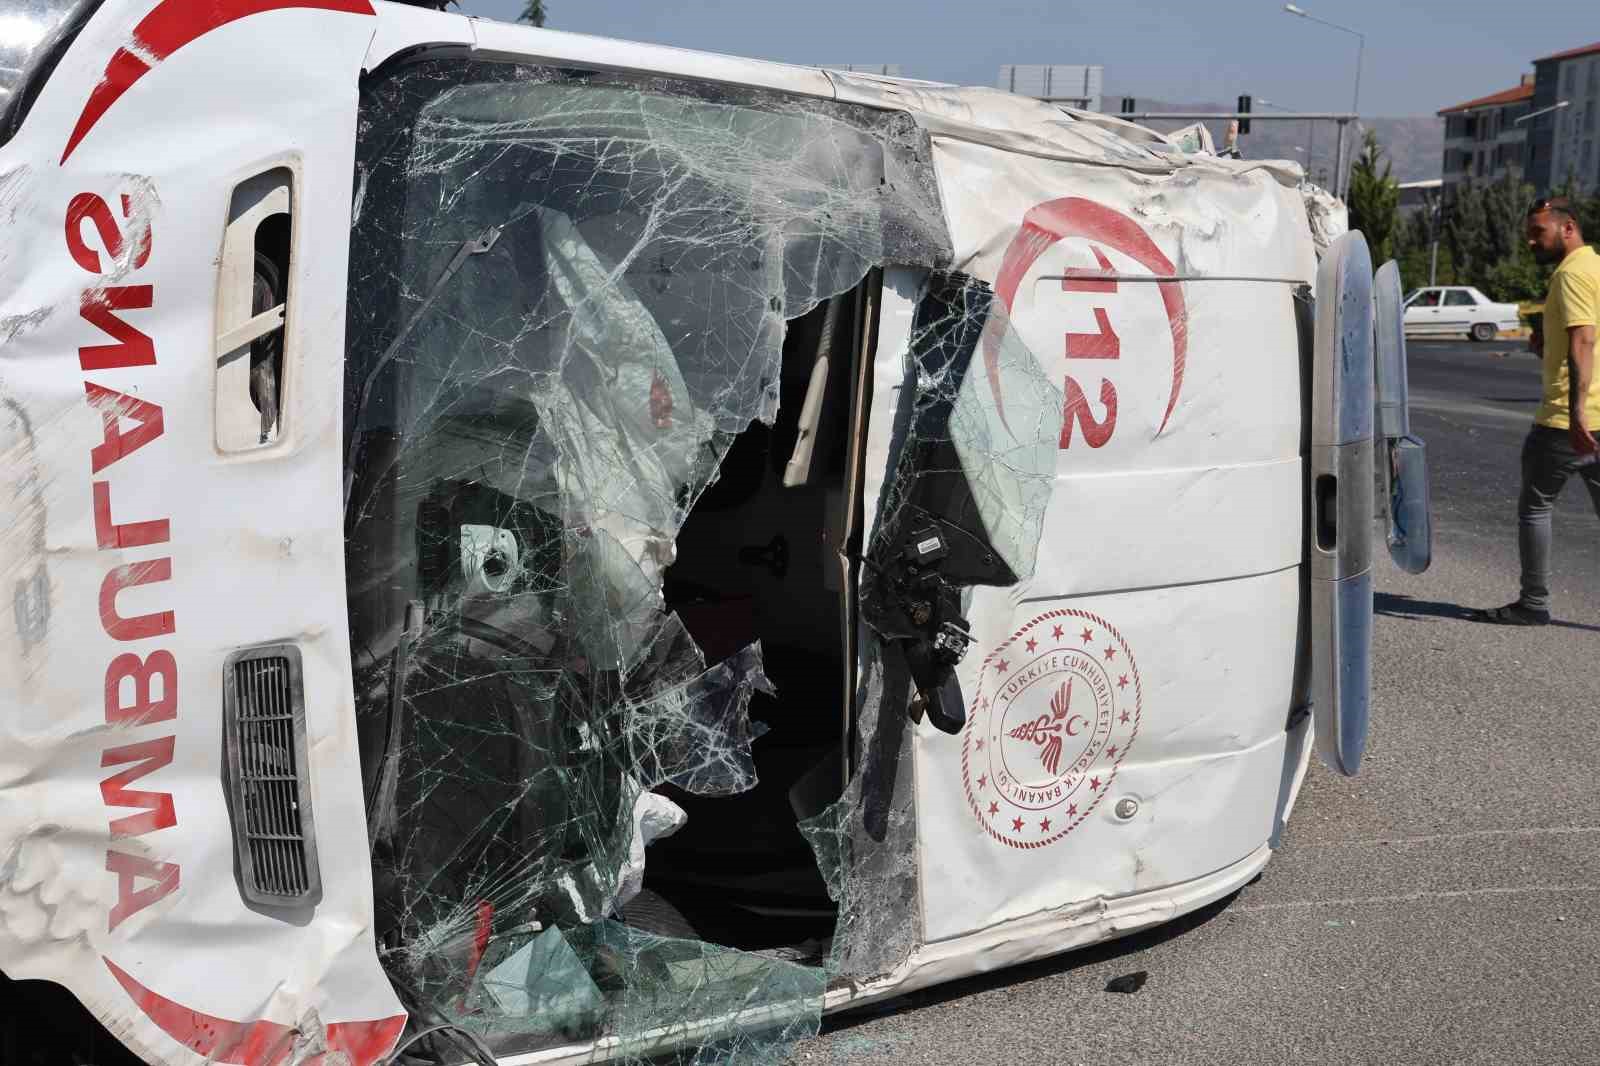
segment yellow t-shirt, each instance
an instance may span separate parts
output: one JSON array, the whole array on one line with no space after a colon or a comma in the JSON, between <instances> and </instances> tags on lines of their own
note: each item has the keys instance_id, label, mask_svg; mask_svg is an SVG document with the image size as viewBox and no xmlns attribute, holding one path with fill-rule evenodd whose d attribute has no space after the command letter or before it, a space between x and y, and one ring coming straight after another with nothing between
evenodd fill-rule
<instances>
[{"instance_id":1,"label":"yellow t-shirt","mask_svg":"<svg viewBox=\"0 0 1600 1066\"><path fill-rule=\"evenodd\" d=\"M1569 253L1561 262L1551 280L1543 317L1543 400L1536 417L1536 424L1561 429L1569 428L1570 373L1568 365L1570 326L1600 326L1600 257L1592 246L1585 245ZM1587 399L1588 424L1592 431L1600 426L1600 366L1592 377Z\"/></svg>"}]
</instances>

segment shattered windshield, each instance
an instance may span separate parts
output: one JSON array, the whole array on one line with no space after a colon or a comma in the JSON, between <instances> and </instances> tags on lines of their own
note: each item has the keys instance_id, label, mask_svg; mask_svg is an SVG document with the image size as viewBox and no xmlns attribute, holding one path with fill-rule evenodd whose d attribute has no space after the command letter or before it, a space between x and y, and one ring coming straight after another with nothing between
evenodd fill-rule
<instances>
[{"instance_id":1,"label":"shattered windshield","mask_svg":"<svg viewBox=\"0 0 1600 1066\"><path fill-rule=\"evenodd\" d=\"M786 541L714 556L697 572L689 549L773 513L769 502L739 510L741 494L768 493L794 381L803 389L813 358L863 314L863 279L885 262L939 265L949 252L922 134L905 117L788 98L493 64L433 61L393 70L364 87L355 181L345 395L347 585L380 943L387 970L419 1023L449 1021L497 1050L600 1039L625 1058L692 1041L707 1060L750 1059L816 1026L825 980L826 932L808 947L722 948L675 913L641 912L645 844L678 832L698 801L761 796L753 744L784 711L768 669L818 687L790 735L808 764L838 765L840 706L844 674L838 581L806 581L820 625L782 628L738 584L781 578L791 564ZM817 478L784 498L824 519L843 482L843 451L819 451ZM793 814L784 813L815 887L809 913L831 930L835 908ZM821 830L835 860L849 820L836 815ZM839 797L842 780L816 787L812 814ZM666 591L678 573L702 574L695 592Z\"/></svg>"}]
</instances>

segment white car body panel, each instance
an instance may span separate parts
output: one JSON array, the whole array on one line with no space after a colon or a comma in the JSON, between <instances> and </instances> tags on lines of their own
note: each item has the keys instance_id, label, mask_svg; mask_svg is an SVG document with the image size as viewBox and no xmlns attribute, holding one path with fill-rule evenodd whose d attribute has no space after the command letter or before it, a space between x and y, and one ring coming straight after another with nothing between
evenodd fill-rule
<instances>
[{"instance_id":1,"label":"white car body panel","mask_svg":"<svg viewBox=\"0 0 1600 1066\"><path fill-rule=\"evenodd\" d=\"M127 88L62 161L68 138L110 59L153 4L108 5L93 18L2 155L14 216L0 273L3 317L39 315L5 344L5 387L27 410L35 447L14 457L43 485L40 553L6 558L7 586L38 562L50 568L49 637L9 664L5 714L0 714L0 964L8 974L65 983L110 1030L150 1062L193 1062L196 1035L220 1057L321 1042L371 1062L395 1041L405 1016L376 959L364 807L354 744L339 499L325 490L339 480L338 430L345 285L344 242L313 252L315 234L349 230L356 75L374 29L373 16L289 9L221 25L182 47ZM237 647L295 637L305 670L324 896L314 912L290 923L252 911L235 886L229 819L219 781L222 659ZM240 179L276 164L293 168L299 185L295 240L306 275L289 326L290 373L303 381L280 443L265 451L225 457L215 449L212 429L215 267L231 191ZM120 656L170 653L176 671L175 718L108 723L110 687L133 700L132 681L108 681ZM163 433L94 473L89 450L102 442L102 416L84 401L89 383L161 407ZM113 340L77 312L80 296L135 286L120 317L151 340L153 364L82 369L79 349ZM97 547L93 485L106 484L113 522L168 521L170 536L132 548ZM65 224L69 201L82 193L112 204L122 255L90 223ZM124 618L145 617L147 633L109 634L104 603ZM120 804L104 793L113 768L140 770ZM148 582L97 600L113 573L135 581L144 567ZM300 55L298 64L240 63L267 50ZM70 251L80 241L98 256L100 272L87 271ZM148 830L115 820L155 812ZM150 234L150 255L138 262L139 234Z\"/></svg>"}]
</instances>

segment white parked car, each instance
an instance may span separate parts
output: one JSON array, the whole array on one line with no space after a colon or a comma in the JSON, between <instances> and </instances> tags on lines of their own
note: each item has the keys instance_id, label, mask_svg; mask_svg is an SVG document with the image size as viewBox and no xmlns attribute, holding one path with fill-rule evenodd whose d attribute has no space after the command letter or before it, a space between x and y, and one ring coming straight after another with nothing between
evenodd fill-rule
<instances>
[{"instance_id":1,"label":"white parked car","mask_svg":"<svg viewBox=\"0 0 1600 1066\"><path fill-rule=\"evenodd\" d=\"M1517 304L1493 302L1477 289L1469 286L1419 288L1408 294L1405 303L1404 326L1407 336L1466 334L1476 341L1484 342L1492 340L1502 331L1511 331L1520 328L1520 316Z\"/></svg>"}]
</instances>

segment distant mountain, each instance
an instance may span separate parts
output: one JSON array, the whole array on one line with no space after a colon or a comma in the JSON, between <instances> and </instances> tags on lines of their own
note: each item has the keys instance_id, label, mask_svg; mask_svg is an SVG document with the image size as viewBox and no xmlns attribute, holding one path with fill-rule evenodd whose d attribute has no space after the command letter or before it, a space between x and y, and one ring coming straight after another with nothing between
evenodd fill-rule
<instances>
[{"instance_id":1,"label":"distant mountain","mask_svg":"<svg viewBox=\"0 0 1600 1066\"><path fill-rule=\"evenodd\" d=\"M1393 177L1400 182L1431 179L1440 177L1444 120L1435 116L1377 117L1362 120L1375 131L1393 167ZM1336 122L1316 122L1314 131L1308 131L1308 123L1275 121L1252 122L1251 132L1240 137L1239 146L1244 157L1255 159L1290 159L1306 164L1309 150L1313 154L1309 168L1316 176L1325 170L1330 177L1335 164ZM1235 105L1212 102L1184 103L1135 98L1139 111L1186 112L1232 112ZM1207 123L1216 144L1221 148L1226 134L1226 121ZM1102 108L1113 113L1119 105L1121 93L1105 92ZM1145 124L1166 133L1189 123L1152 121ZM1272 114L1276 112L1256 106L1256 114ZM1349 140L1359 142L1359 132Z\"/></svg>"}]
</instances>

